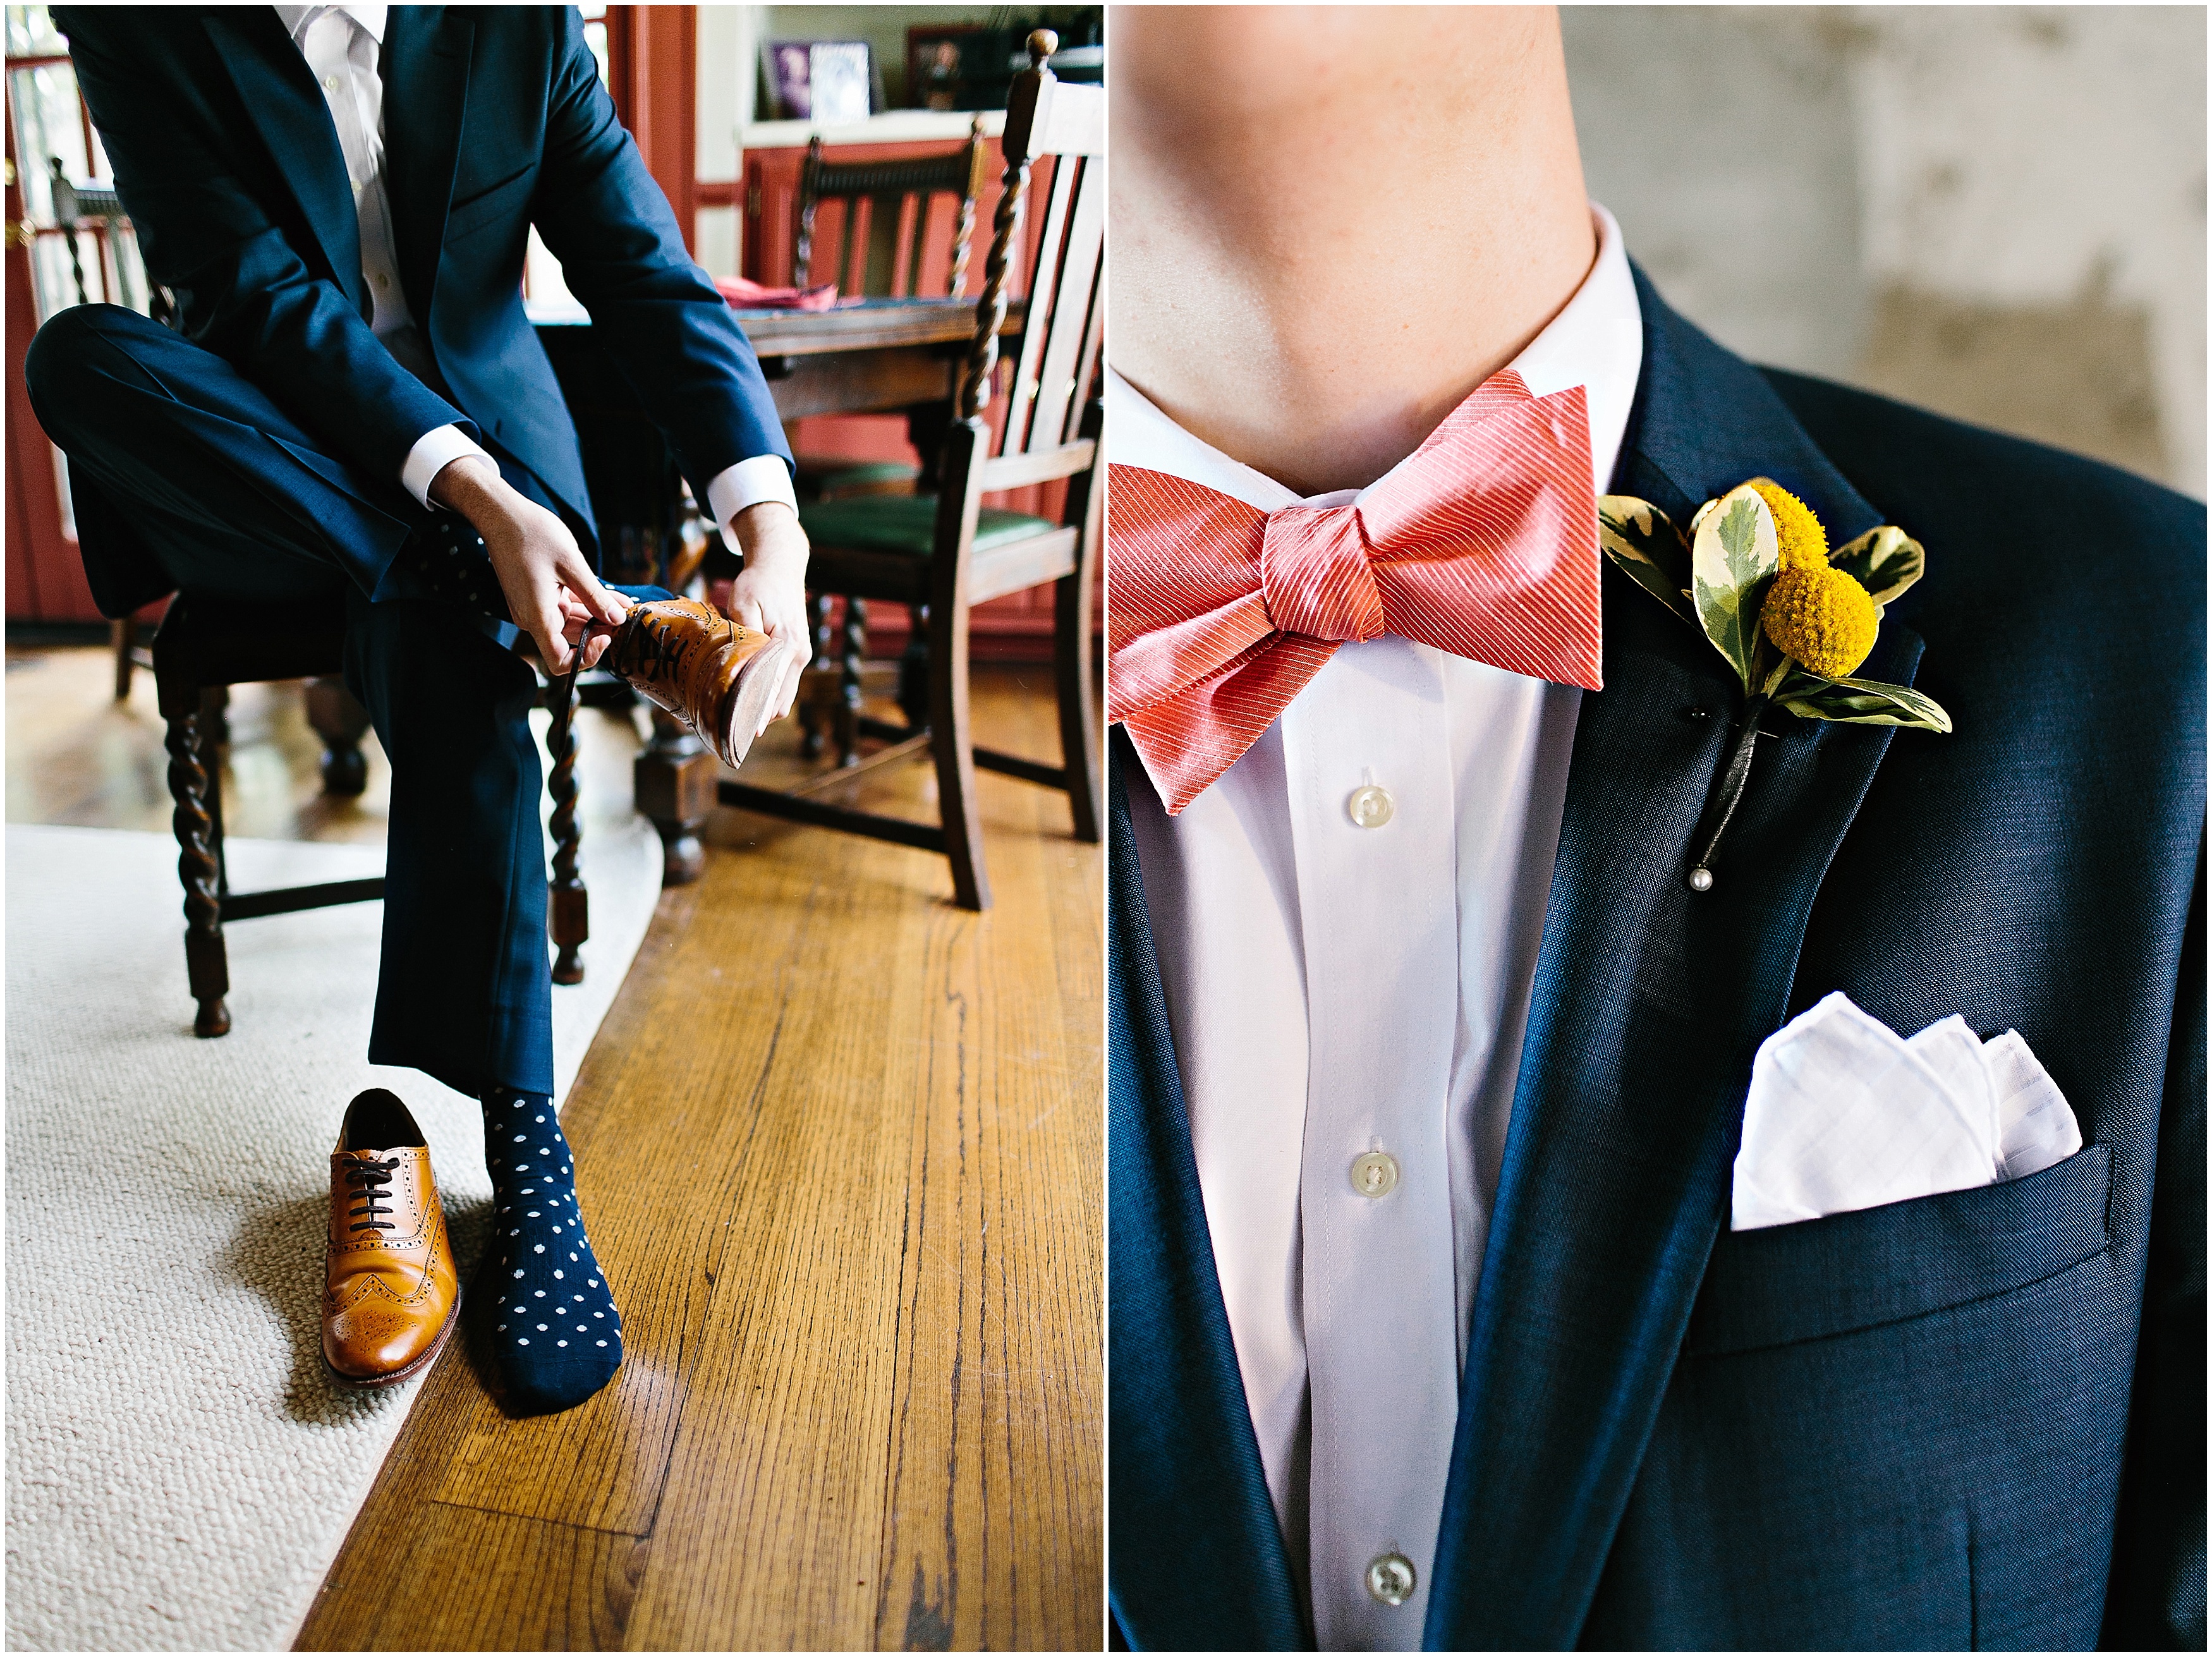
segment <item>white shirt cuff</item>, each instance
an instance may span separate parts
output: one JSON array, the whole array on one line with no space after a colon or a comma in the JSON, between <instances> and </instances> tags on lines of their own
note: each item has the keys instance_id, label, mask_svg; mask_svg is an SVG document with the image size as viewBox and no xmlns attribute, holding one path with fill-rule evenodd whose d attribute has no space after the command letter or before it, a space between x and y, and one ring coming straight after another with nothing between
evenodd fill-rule
<instances>
[{"instance_id":1,"label":"white shirt cuff","mask_svg":"<svg viewBox=\"0 0 2212 1657\"><path fill-rule=\"evenodd\" d=\"M482 447L466 436L458 426L450 424L429 431L418 439L410 450L403 466L401 479L404 487L425 507L432 505L427 491L441 470L453 459L472 455L483 458L496 468L496 464Z\"/></svg>"},{"instance_id":2,"label":"white shirt cuff","mask_svg":"<svg viewBox=\"0 0 2212 1657\"><path fill-rule=\"evenodd\" d=\"M735 551L737 543L732 523L737 514L750 507L767 501L777 501L797 510L790 466L781 456L769 454L753 457L725 469L709 483L708 507L728 545Z\"/></svg>"}]
</instances>

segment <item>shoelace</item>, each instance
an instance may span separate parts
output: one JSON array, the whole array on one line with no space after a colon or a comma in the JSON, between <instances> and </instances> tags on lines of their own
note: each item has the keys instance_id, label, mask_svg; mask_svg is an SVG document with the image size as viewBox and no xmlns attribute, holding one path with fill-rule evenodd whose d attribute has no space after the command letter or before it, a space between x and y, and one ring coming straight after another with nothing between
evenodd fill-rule
<instances>
[{"instance_id":1,"label":"shoelace","mask_svg":"<svg viewBox=\"0 0 2212 1657\"><path fill-rule=\"evenodd\" d=\"M387 1187L399 1160L396 1157L384 1161L365 1163L348 1163L344 1174L353 1194L365 1199L362 1205L349 1211L355 1220L351 1231L397 1229L392 1223L377 1219L377 1215L394 1212L391 1208L378 1208L378 1202L389 1195Z\"/></svg>"},{"instance_id":2,"label":"shoelace","mask_svg":"<svg viewBox=\"0 0 2212 1657\"><path fill-rule=\"evenodd\" d=\"M649 618L637 629L641 640L633 659L638 668L672 676L678 671L690 641L676 639L672 627L664 622L656 625Z\"/></svg>"}]
</instances>

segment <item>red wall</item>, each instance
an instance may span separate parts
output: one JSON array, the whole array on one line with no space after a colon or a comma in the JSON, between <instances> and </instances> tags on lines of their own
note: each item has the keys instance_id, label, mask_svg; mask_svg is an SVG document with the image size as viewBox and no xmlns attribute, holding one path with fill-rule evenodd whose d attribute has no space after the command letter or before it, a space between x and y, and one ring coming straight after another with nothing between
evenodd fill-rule
<instances>
[{"instance_id":1,"label":"red wall","mask_svg":"<svg viewBox=\"0 0 2212 1657\"><path fill-rule=\"evenodd\" d=\"M85 579L76 540L64 536L53 451L31 409L23 373L26 353L37 326L29 255L9 236L5 254L6 447L5 601L7 620L51 622L100 620ZM19 191L11 181L5 189L5 216L11 227L21 222L22 205ZM11 111L6 123L6 154L13 169L15 124Z\"/></svg>"}]
</instances>

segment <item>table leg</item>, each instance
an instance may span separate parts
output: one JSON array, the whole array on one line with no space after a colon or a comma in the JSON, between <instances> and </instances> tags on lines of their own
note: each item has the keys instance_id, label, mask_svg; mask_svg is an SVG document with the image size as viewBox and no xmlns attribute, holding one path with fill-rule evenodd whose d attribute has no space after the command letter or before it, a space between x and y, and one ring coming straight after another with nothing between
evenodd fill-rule
<instances>
[{"instance_id":1,"label":"table leg","mask_svg":"<svg viewBox=\"0 0 2212 1657\"><path fill-rule=\"evenodd\" d=\"M703 870L703 851L696 834L715 801L720 766L711 752L677 719L655 706L651 708L653 732L650 744L634 762L636 808L652 820L664 843L664 887L695 883Z\"/></svg>"}]
</instances>

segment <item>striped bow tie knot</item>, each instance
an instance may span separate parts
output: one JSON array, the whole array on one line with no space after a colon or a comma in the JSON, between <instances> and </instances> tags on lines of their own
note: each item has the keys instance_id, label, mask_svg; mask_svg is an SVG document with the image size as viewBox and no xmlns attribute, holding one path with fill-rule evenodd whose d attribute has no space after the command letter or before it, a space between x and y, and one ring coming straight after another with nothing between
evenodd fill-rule
<instances>
[{"instance_id":1,"label":"striped bow tie knot","mask_svg":"<svg viewBox=\"0 0 2212 1657\"><path fill-rule=\"evenodd\" d=\"M1348 505L1261 510L1186 479L1117 463L1109 468L1109 719L1124 725L1171 814L1178 813L1244 753L1342 644L1394 634L1524 676L1595 689L1601 687L1596 506L1583 387L1536 398L1510 369L1483 383L1408 458Z\"/></svg>"},{"instance_id":2,"label":"striped bow tie knot","mask_svg":"<svg viewBox=\"0 0 2212 1657\"><path fill-rule=\"evenodd\" d=\"M1332 507L1293 507L1269 513L1264 521L1261 560L1262 606L1275 629L1334 642L1362 641L1382 636L1388 628L1366 532L1357 505Z\"/></svg>"}]
</instances>

